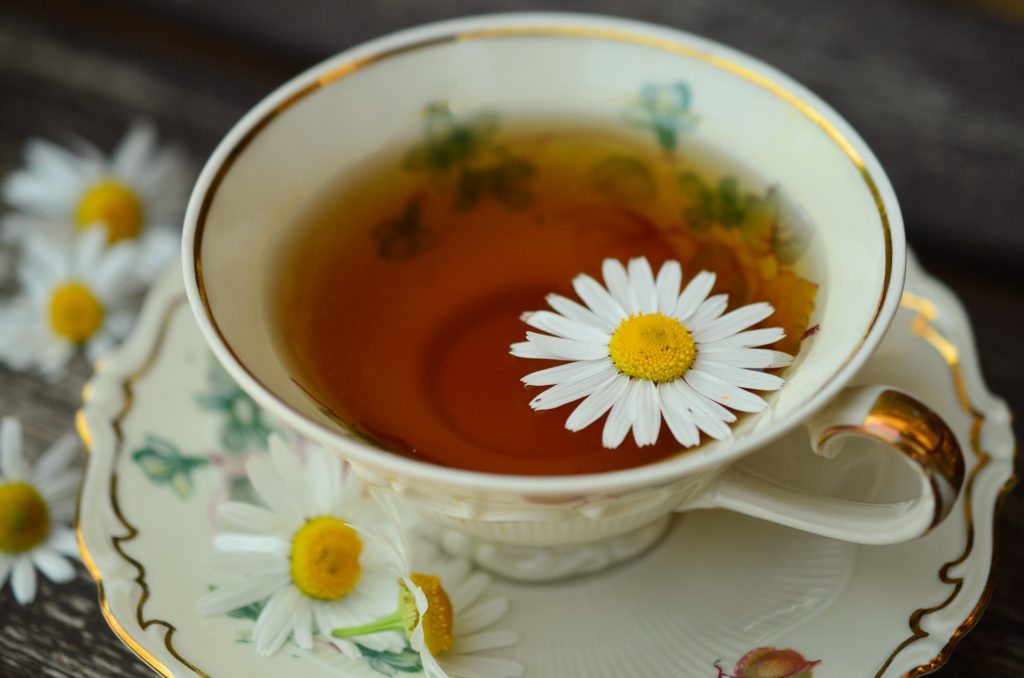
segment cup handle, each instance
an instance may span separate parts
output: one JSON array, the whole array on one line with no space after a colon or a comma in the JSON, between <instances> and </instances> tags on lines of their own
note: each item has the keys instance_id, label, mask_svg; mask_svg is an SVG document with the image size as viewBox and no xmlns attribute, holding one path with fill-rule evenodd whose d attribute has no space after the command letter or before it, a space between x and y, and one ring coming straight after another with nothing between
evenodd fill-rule
<instances>
[{"instance_id":1,"label":"cup handle","mask_svg":"<svg viewBox=\"0 0 1024 678\"><path fill-rule=\"evenodd\" d=\"M912 396L888 386L876 385L847 388L820 413L806 423L815 453L828 459L838 455L849 436L867 437L886 445L902 455L914 470L920 482L920 495L910 500L888 503L859 502L812 494L781 485L733 465L718 478L702 499L701 505L720 507L820 535L850 542L875 545L898 543L919 537L941 522L952 509L965 477L963 454L954 434L937 414Z\"/></svg>"}]
</instances>

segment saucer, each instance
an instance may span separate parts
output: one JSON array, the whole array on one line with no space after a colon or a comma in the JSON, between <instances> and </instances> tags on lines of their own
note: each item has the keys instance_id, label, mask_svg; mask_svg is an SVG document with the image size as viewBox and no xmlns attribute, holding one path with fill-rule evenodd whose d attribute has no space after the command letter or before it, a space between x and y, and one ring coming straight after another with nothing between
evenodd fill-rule
<instances>
[{"instance_id":1,"label":"saucer","mask_svg":"<svg viewBox=\"0 0 1024 678\"><path fill-rule=\"evenodd\" d=\"M903 305L883 343L854 383L888 383L919 397L940 413L959 436L968 472L960 498L949 518L927 536L905 544L879 547L849 545L715 509L680 514L662 541L643 556L599 573L552 584L531 585L495 580L493 593L508 597L511 609L501 626L521 633L521 643L492 653L525 665L527 676L542 678L618 678L627 677L719 678L756 663L789 667L789 675L820 678L918 676L942 666L960 638L976 624L992 593L994 514L1013 482L1014 443L1008 409L982 382L968 320L953 294L911 262ZM84 561L97 582L103 614L116 634L146 663L166 676L413 676L419 672L415 653L372 653L355 662L319 644L310 652L290 644L271 659L259 657L250 641L253 621L244 614L202 617L197 604L212 578L204 563L210 550L213 518L220 502L249 496L244 470L246 456L264 446L274 424L227 378L205 346L185 298L179 269L169 270L151 292L132 337L101 363L86 390L77 423L90 455L80 499L77 532ZM890 455L871 449L849 451L828 462L813 455L801 430L743 461L756 473L783 473L791 484L815 484L839 496L872 494L880 476L901 472Z\"/></svg>"}]
</instances>

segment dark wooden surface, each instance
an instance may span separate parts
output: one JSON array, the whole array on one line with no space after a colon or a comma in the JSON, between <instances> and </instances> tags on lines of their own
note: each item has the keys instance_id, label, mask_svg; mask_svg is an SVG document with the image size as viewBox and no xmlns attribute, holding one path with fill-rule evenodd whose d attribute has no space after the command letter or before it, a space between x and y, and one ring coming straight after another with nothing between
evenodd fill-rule
<instances>
[{"instance_id":1,"label":"dark wooden surface","mask_svg":"<svg viewBox=\"0 0 1024 678\"><path fill-rule=\"evenodd\" d=\"M327 55L375 35L429 20L474 13L520 9L554 9L602 12L650 20L700 33L754 54L788 72L822 95L859 129L889 172L901 202L910 240L925 265L961 295L973 319L988 384L1018 412L1024 410L1024 322L1024 290L1020 261L1024 260L1024 29L1020 5L1012 0L987 0L977 5L905 0L776 0L626 0L490 2L483 0L387 0L359 4L328 0L237 0L221 3L186 0L55 2L51 0L6 0L0 4L0 174L19 165L23 140L33 134L61 139L76 134L110 147L130 120L141 115L154 119L165 134L184 141L197 159L202 159L237 118L274 86ZM147 675L147 671L108 630L96 604L96 590L83 568L77 581L59 588L43 583L36 604L21 609L6 590L0 592L0 676L77 676L83 678ZM1024 676L1024 602L1019 579L1024 567L1024 500L1019 492L1009 495L998 529L1000 561L995 598L977 628L965 638L940 676L972 678ZM22 417L31 449L38 450L69 427L89 367L79 362L64 381L54 384L0 369L0 413Z\"/></svg>"}]
</instances>

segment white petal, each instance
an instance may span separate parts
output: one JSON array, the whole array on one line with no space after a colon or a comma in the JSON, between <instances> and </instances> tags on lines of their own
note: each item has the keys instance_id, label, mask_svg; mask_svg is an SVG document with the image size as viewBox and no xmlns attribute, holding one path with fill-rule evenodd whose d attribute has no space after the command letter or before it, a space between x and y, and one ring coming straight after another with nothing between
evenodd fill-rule
<instances>
[{"instance_id":1,"label":"white petal","mask_svg":"<svg viewBox=\"0 0 1024 678\"><path fill-rule=\"evenodd\" d=\"M43 497L50 501L56 501L62 498L73 496L77 493L81 478L79 473L65 471L65 472L55 477L51 477L42 479L36 484L36 488Z\"/></svg>"},{"instance_id":2,"label":"white petal","mask_svg":"<svg viewBox=\"0 0 1024 678\"><path fill-rule=\"evenodd\" d=\"M530 407L536 410L543 410L552 409L580 399L589 395L617 373L616 369L610 364L606 364L602 370L578 380L553 386L542 392L530 401Z\"/></svg>"},{"instance_id":3,"label":"white petal","mask_svg":"<svg viewBox=\"0 0 1024 678\"><path fill-rule=\"evenodd\" d=\"M579 431L593 423L612 407L615 403L624 397L630 384L629 378L616 371L610 378L577 406L566 422L565 427L571 431Z\"/></svg>"},{"instance_id":4,"label":"white petal","mask_svg":"<svg viewBox=\"0 0 1024 678\"><path fill-rule=\"evenodd\" d=\"M116 306L126 298L138 292L140 288L134 277L138 268L139 251L136 245L128 241L123 241L110 246L101 260L92 268L83 270L82 274L92 285L99 297L111 305Z\"/></svg>"},{"instance_id":5,"label":"white petal","mask_svg":"<svg viewBox=\"0 0 1024 678\"><path fill-rule=\"evenodd\" d=\"M292 441L282 435L277 434L270 436L269 445L270 459L276 474L292 504L301 516L307 518L312 516L313 510L311 498L309 494L303 466Z\"/></svg>"},{"instance_id":6,"label":"white petal","mask_svg":"<svg viewBox=\"0 0 1024 678\"><path fill-rule=\"evenodd\" d=\"M33 478L38 483L44 478L48 478L61 473L67 468L70 463L78 457L78 439L74 434L66 433L51 445L39 458L34 469Z\"/></svg>"},{"instance_id":7,"label":"white petal","mask_svg":"<svg viewBox=\"0 0 1024 678\"><path fill-rule=\"evenodd\" d=\"M693 336L698 343L708 343L716 341L737 333L765 319L774 313L773 307L764 301L738 308L722 316L716 320L708 323L695 330Z\"/></svg>"},{"instance_id":8,"label":"white petal","mask_svg":"<svg viewBox=\"0 0 1024 678\"><path fill-rule=\"evenodd\" d=\"M25 555L15 556L11 577L11 585L14 596L19 604L26 605L34 601L37 589L37 579L31 558Z\"/></svg>"},{"instance_id":9,"label":"white petal","mask_svg":"<svg viewBox=\"0 0 1024 678\"><path fill-rule=\"evenodd\" d=\"M167 266L174 258L180 250L180 237L178 233L169 229L150 227L141 237L134 273L135 284L144 286L152 282Z\"/></svg>"},{"instance_id":10,"label":"white petal","mask_svg":"<svg viewBox=\"0 0 1024 678\"><path fill-rule=\"evenodd\" d=\"M726 347L743 348L760 346L772 344L780 340L785 337L785 331L781 328L776 327L772 328L765 328L741 332L725 337L706 345L718 347Z\"/></svg>"},{"instance_id":11,"label":"white petal","mask_svg":"<svg viewBox=\"0 0 1024 678\"><path fill-rule=\"evenodd\" d=\"M459 636L468 635L478 632L490 626L503 617L508 611L508 601L504 598L495 598L472 607L455 620L454 632Z\"/></svg>"},{"instance_id":12,"label":"white petal","mask_svg":"<svg viewBox=\"0 0 1024 678\"><path fill-rule=\"evenodd\" d=\"M151 223L169 224L176 225L187 200L190 186L192 173L187 155L184 150L176 146L166 146L155 151L135 178L135 184L143 192L153 215Z\"/></svg>"},{"instance_id":13,"label":"white petal","mask_svg":"<svg viewBox=\"0 0 1024 678\"><path fill-rule=\"evenodd\" d=\"M535 328L559 337L586 342L606 343L611 339L609 334L588 324L568 319L560 315L547 311L537 311L528 315L525 322Z\"/></svg>"},{"instance_id":14,"label":"white petal","mask_svg":"<svg viewBox=\"0 0 1024 678\"><path fill-rule=\"evenodd\" d=\"M288 586L272 596L260 614L253 630L253 639L258 653L262 656L272 656L284 645L292 631L301 593L294 586Z\"/></svg>"},{"instance_id":15,"label":"white petal","mask_svg":"<svg viewBox=\"0 0 1024 678\"><path fill-rule=\"evenodd\" d=\"M328 642L340 651L347 659L357 660L362 656L354 641L348 639L336 638L330 635L332 631L338 628L343 628L343 625L335 622L329 613L330 605L315 602L311 607L314 624L319 634Z\"/></svg>"},{"instance_id":16,"label":"white petal","mask_svg":"<svg viewBox=\"0 0 1024 678\"><path fill-rule=\"evenodd\" d=\"M685 323L692 332L696 332L706 324L718 318L727 309L727 295L721 294L710 297L703 302Z\"/></svg>"},{"instance_id":17,"label":"white petal","mask_svg":"<svg viewBox=\"0 0 1024 678\"><path fill-rule=\"evenodd\" d=\"M628 315L622 305L612 297L606 289L590 276L582 274L573 278L573 286L578 295L591 310L604 320L615 327Z\"/></svg>"},{"instance_id":18,"label":"white petal","mask_svg":"<svg viewBox=\"0 0 1024 678\"><path fill-rule=\"evenodd\" d=\"M625 438L634 422L638 396L639 382L635 380L629 380L626 391L613 404L602 433L602 443L604 447L612 449L618 447Z\"/></svg>"},{"instance_id":19,"label":"white petal","mask_svg":"<svg viewBox=\"0 0 1024 678\"><path fill-rule=\"evenodd\" d=\"M535 386L544 386L577 381L588 377L593 374L599 373L609 367L609 361L604 358L596 360L580 361L574 361L528 374L521 379L524 384Z\"/></svg>"},{"instance_id":20,"label":"white petal","mask_svg":"<svg viewBox=\"0 0 1024 678\"><path fill-rule=\"evenodd\" d=\"M715 377L691 368L684 377L685 382L699 393L710 399L735 410L746 412L759 412L767 407L767 403L760 397Z\"/></svg>"},{"instance_id":21,"label":"white petal","mask_svg":"<svg viewBox=\"0 0 1024 678\"><path fill-rule=\"evenodd\" d=\"M659 271L656 282L657 298L657 312L670 316L674 314L679 299L682 271L680 264L676 261L670 260L664 263Z\"/></svg>"},{"instance_id":22,"label":"white petal","mask_svg":"<svg viewBox=\"0 0 1024 678\"><path fill-rule=\"evenodd\" d=\"M653 382L646 380L638 380L638 384L636 400L636 410L634 418L633 434L635 442L641 447L654 444L657 440L660 431L661 419L661 407L657 387Z\"/></svg>"},{"instance_id":23,"label":"white petal","mask_svg":"<svg viewBox=\"0 0 1024 678\"><path fill-rule=\"evenodd\" d=\"M459 637L453 651L462 654L469 654L494 649L512 646L520 642L520 634L509 630L491 630L470 635L466 637Z\"/></svg>"},{"instance_id":24,"label":"white petal","mask_svg":"<svg viewBox=\"0 0 1024 678\"><path fill-rule=\"evenodd\" d=\"M328 474L334 479L334 489L328 491L332 491L336 500L332 512L336 515L343 517L350 523L365 524L375 524L385 519L381 513L377 504L369 500L369 490L355 472L335 455L321 448L329 461L331 470ZM375 543L370 545L367 555L373 554L375 558L380 556L381 551Z\"/></svg>"},{"instance_id":25,"label":"white petal","mask_svg":"<svg viewBox=\"0 0 1024 678\"><path fill-rule=\"evenodd\" d=\"M612 332L615 328L615 323L603 318L584 306L563 296L555 294L549 294L546 298L547 303L556 311L567 318L580 322L586 323L605 332Z\"/></svg>"},{"instance_id":26,"label":"white petal","mask_svg":"<svg viewBox=\"0 0 1024 678\"><path fill-rule=\"evenodd\" d=\"M701 271L685 287L676 304L672 315L681 321L686 322L689 318L707 298L715 284L716 274L706 271Z\"/></svg>"},{"instance_id":27,"label":"white petal","mask_svg":"<svg viewBox=\"0 0 1024 678\"><path fill-rule=\"evenodd\" d=\"M75 533L70 529L62 525L53 525L46 544L55 551L71 558L80 559L80 554Z\"/></svg>"},{"instance_id":28,"label":"white petal","mask_svg":"<svg viewBox=\"0 0 1024 678\"><path fill-rule=\"evenodd\" d=\"M642 313L653 313L658 311L658 294L655 284L654 276L649 261L644 257L638 257L630 260L628 266L629 281L633 299L637 306L637 310Z\"/></svg>"},{"instance_id":29,"label":"white petal","mask_svg":"<svg viewBox=\"0 0 1024 678\"><path fill-rule=\"evenodd\" d=\"M255 453L249 457L246 466L247 475L257 494L272 512L279 515L297 515L301 513L292 498L287 491L275 470L268 455L260 453Z\"/></svg>"},{"instance_id":30,"label":"white petal","mask_svg":"<svg viewBox=\"0 0 1024 678\"><path fill-rule=\"evenodd\" d=\"M104 257L107 244L107 237L106 230L100 227L90 227L81 232L75 243L73 266L72 272L73 276L84 280L92 280L92 274L99 266Z\"/></svg>"},{"instance_id":31,"label":"white petal","mask_svg":"<svg viewBox=\"0 0 1024 678\"><path fill-rule=\"evenodd\" d=\"M793 357L783 352L765 349L721 347L721 342L712 345L699 347L698 356L705 359L721 364L754 369L765 369L786 367L792 363Z\"/></svg>"},{"instance_id":32,"label":"white petal","mask_svg":"<svg viewBox=\"0 0 1024 678\"><path fill-rule=\"evenodd\" d=\"M289 578L277 575L243 577L239 580L220 587L207 593L200 598L199 605L200 612L205 615L223 614L265 599L289 584Z\"/></svg>"},{"instance_id":33,"label":"white petal","mask_svg":"<svg viewBox=\"0 0 1024 678\"><path fill-rule=\"evenodd\" d=\"M510 354L519 358L537 359L554 360L558 358L534 343L527 341L514 343L510 347Z\"/></svg>"},{"instance_id":34,"label":"white petal","mask_svg":"<svg viewBox=\"0 0 1024 678\"><path fill-rule=\"evenodd\" d=\"M281 533L285 528L285 522L272 512L264 508L241 502L223 502L218 511L218 516L222 527L257 533L270 534Z\"/></svg>"},{"instance_id":35,"label":"white petal","mask_svg":"<svg viewBox=\"0 0 1024 678\"><path fill-rule=\"evenodd\" d=\"M311 600L303 596L298 599L297 607L293 615L293 631L296 644L302 649L309 650L313 649L313 622L311 608Z\"/></svg>"},{"instance_id":36,"label":"white petal","mask_svg":"<svg viewBox=\"0 0 1024 678\"><path fill-rule=\"evenodd\" d=\"M687 447L696 446L700 441L700 436L692 414L685 400L679 395L678 391L669 384L663 384L658 387L661 404L661 413L674 437L679 443Z\"/></svg>"},{"instance_id":37,"label":"white petal","mask_svg":"<svg viewBox=\"0 0 1024 678\"><path fill-rule=\"evenodd\" d=\"M783 386L786 380L772 374L720 364L710 360L703 360L699 359L692 365L694 369L719 378L737 387L768 391L777 390Z\"/></svg>"},{"instance_id":38,"label":"white petal","mask_svg":"<svg viewBox=\"0 0 1024 678\"><path fill-rule=\"evenodd\" d=\"M223 533L213 536L213 544L216 549L222 551L237 551L267 554L286 558L290 552L290 542L275 536L232 533Z\"/></svg>"},{"instance_id":39,"label":"white petal","mask_svg":"<svg viewBox=\"0 0 1024 678\"><path fill-rule=\"evenodd\" d=\"M76 509L75 496L68 496L56 499L44 497L47 502L51 520L60 523L69 523L73 521Z\"/></svg>"},{"instance_id":40,"label":"white petal","mask_svg":"<svg viewBox=\"0 0 1024 678\"><path fill-rule=\"evenodd\" d=\"M74 566L63 556L44 546L33 550L31 556L32 560L38 568L49 580L59 584L66 583L74 579L76 574Z\"/></svg>"},{"instance_id":41,"label":"white petal","mask_svg":"<svg viewBox=\"0 0 1024 678\"><path fill-rule=\"evenodd\" d=\"M29 472L22 455L22 430L20 421L14 417L6 416L0 422L0 474L6 482L24 481L29 479Z\"/></svg>"},{"instance_id":42,"label":"white petal","mask_svg":"<svg viewBox=\"0 0 1024 678\"><path fill-rule=\"evenodd\" d=\"M695 391L681 379L665 385L678 393L679 398L686 403L697 427L708 435L718 440L728 439L732 435L732 431L728 424L736 420L736 415L709 399Z\"/></svg>"},{"instance_id":43,"label":"white petal","mask_svg":"<svg viewBox=\"0 0 1024 678\"><path fill-rule=\"evenodd\" d=\"M451 592L450 601L456 613L471 606L487 588L491 582L491 577L483 572L477 571L463 579L451 577L451 580L460 582L457 588Z\"/></svg>"},{"instance_id":44,"label":"white petal","mask_svg":"<svg viewBox=\"0 0 1024 678\"><path fill-rule=\"evenodd\" d=\"M420 643L420 655L424 678L451 678L447 672L441 668L438 662ZM473 676L473 678L484 678L481 676Z\"/></svg>"},{"instance_id":45,"label":"white petal","mask_svg":"<svg viewBox=\"0 0 1024 678\"><path fill-rule=\"evenodd\" d=\"M68 364L76 353L75 345L65 342L55 342L46 346L45 351L39 355L37 361L40 373L51 383L55 383L63 378Z\"/></svg>"},{"instance_id":46,"label":"white petal","mask_svg":"<svg viewBox=\"0 0 1024 678\"><path fill-rule=\"evenodd\" d=\"M617 260L608 258L602 262L602 272L607 290L620 306L630 314L636 314L639 310L639 306L633 294L628 274L622 264Z\"/></svg>"},{"instance_id":47,"label":"white petal","mask_svg":"<svg viewBox=\"0 0 1024 678\"><path fill-rule=\"evenodd\" d=\"M255 576L270 575L289 575L290 565L288 557L275 554L240 551L219 551L211 554L206 559L208 566L214 569L226 572Z\"/></svg>"},{"instance_id":48,"label":"white petal","mask_svg":"<svg viewBox=\"0 0 1024 678\"><path fill-rule=\"evenodd\" d=\"M154 127L149 121L137 121L131 126L115 151L111 160L111 167L115 175L122 179L132 179L139 172L144 169L150 156L156 147L156 132Z\"/></svg>"},{"instance_id":49,"label":"white petal","mask_svg":"<svg viewBox=\"0 0 1024 678\"><path fill-rule=\"evenodd\" d=\"M307 481L309 485L313 508L313 513L320 515L333 514L333 509L339 502L343 503L348 500L356 499L358 494L353 498L350 493L358 493L360 489L357 483L345 491L341 491L341 468L336 457L318 445L312 445L307 458Z\"/></svg>"},{"instance_id":50,"label":"white petal","mask_svg":"<svg viewBox=\"0 0 1024 678\"><path fill-rule=\"evenodd\" d=\"M584 342L550 336L533 332L527 332L527 339L558 359L565 360L591 360L608 357L608 343Z\"/></svg>"}]
</instances>

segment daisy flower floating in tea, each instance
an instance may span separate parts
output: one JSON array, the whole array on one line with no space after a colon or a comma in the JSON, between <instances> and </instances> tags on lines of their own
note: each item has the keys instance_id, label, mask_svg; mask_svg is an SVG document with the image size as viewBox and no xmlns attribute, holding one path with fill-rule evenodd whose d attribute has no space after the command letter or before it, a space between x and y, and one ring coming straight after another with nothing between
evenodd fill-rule
<instances>
[{"instance_id":1,"label":"daisy flower floating in tea","mask_svg":"<svg viewBox=\"0 0 1024 678\"><path fill-rule=\"evenodd\" d=\"M158 145L155 127L140 121L130 128L109 158L91 144L80 141L76 149L69 149L42 139L30 139L25 146L25 166L8 176L3 185L3 198L16 211L3 218L3 236L16 239L40 233L53 237L64 237L91 227L102 227L110 244L125 241L138 242L148 265L136 272L155 274L177 250L178 231L192 176L186 157L179 148Z\"/></svg>"},{"instance_id":2,"label":"daisy flower floating in tea","mask_svg":"<svg viewBox=\"0 0 1024 678\"><path fill-rule=\"evenodd\" d=\"M253 455L246 466L249 480L267 508L240 502L227 502L218 513L223 531L215 536L211 567L240 576L206 594L199 603L203 614L224 614L255 604L261 608L252 634L259 655L273 656L291 636L302 649L312 649L314 634L319 634L353 660L362 653L350 640L330 638L331 629L363 623L389 612L394 600L395 583L392 551L366 535L366 529L386 518L376 503L364 494L362 484L335 456L316 446L309 449L304 466L294 450L279 434L270 438L270 455ZM406 641L396 632L360 640L362 647L375 651L402 651Z\"/></svg>"},{"instance_id":3,"label":"daisy flower floating in tea","mask_svg":"<svg viewBox=\"0 0 1024 678\"><path fill-rule=\"evenodd\" d=\"M70 560L79 558L75 534L66 524L73 519L80 474L74 465L77 454L77 438L71 434L64 435L40 456L33 468L24 459L21 426L19 420L6 416L0 423L0 590L9 579L15 599L24 606L34 600L37 588L36 568L54 583L65 583L75 578L75 568Z\"/></svg>"},{"instance_id":4,"label":"daisy flower floating in tea","mask_svg":"<svg viewBox=\"0 0 1024 678\"><path fill-rule=\"evenodd\" d=\"M727 294L709 296L717 278L711 273L702 270L680 291L683 270L677 261L664 262L656 278L646 257L629 260L628 268L612 258L603 261L604 286L584 273L573 279L573 287L585 305L552 293L546 299L555 312L542 310L524 315L525 323L545 333L527 332L527 341L511 345L511 354L524 358L569 362L523 376L523 382L532 386L550 386L529 403L534 410L552 409L582 399L565 423L570 431L580 431L608 412L601 439L605 448L619 447L631 429L639 447L656 443L663 419L677 442L688 447L699 444L701 431L715 439L728 439L737 412L760 412L768 404L751 390L777 391L785 382L779 377L759 370L789 366L792 356L762 347L784 338L782 328L749 329L774 314L772 305L758 302L727 312Z\"/></svg>"},{"instance_id":5,"label":"daisy flower floating in tea","mask_svg":"<svg viewBox=\"0 0 1024 678\"><path fill-rule=\"evenodd\" d=\"M466 560L433 561L425 568L436 574L414 572L409 548L394 506L382 497L393 533L386 534L378 528L375 532L392 553L392 560L400 565L393 571L398 580L397 595L392 600L393 612L371 623L335 629L333 634L337 639L358 638L360 643L376 634L398 632L403 633L412 649L419 654L423 673L428 678L516 678L525 674L525 668L517 662L495 656L473 656L478 653L513 646L521 640L515 631L489 628L506 616L509 608L507 598L487 598L485 594L492 580L486 573L473 570Z\"/></svg>"}]
</instances>

